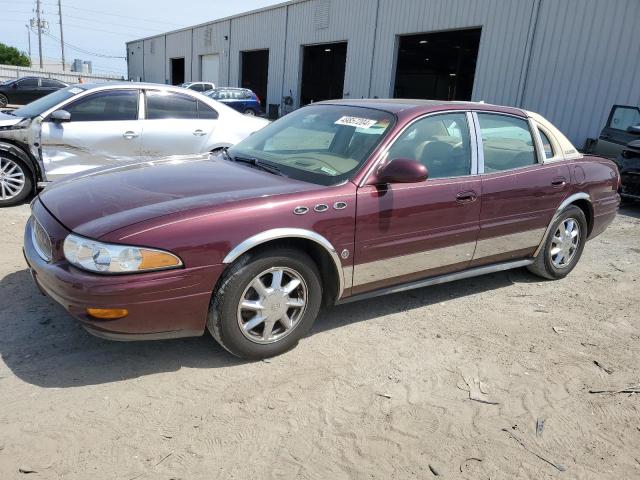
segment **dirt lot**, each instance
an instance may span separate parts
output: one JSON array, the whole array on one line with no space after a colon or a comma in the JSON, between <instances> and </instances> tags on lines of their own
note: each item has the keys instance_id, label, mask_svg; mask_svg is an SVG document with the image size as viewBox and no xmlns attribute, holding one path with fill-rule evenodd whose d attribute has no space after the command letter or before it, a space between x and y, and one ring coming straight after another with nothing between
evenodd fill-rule
<instances>
[{"instance_id":1,"label":"dirt lot","mask_svg":"<svg viewBox=\"0 0 640 480\"><path fill-rule=\"evenodd\" d=\"M640 206L625 208L606 233L589 243L577 269L563 281L546 282L517 270L338 307L323 314L312 332L294 351L268 362L246 363L230 357L210 337L151 343L114 343L91 337L57 306L35 290L20 251L28 206L0 210L3 245L0 262L0 479L247 479L280 478L346 479L433 478L432 468L445 478L494 479L519 478L640 479L640 395L590 393L589 389L618 389L640 383ZM497 404L470 401L468 382L479 399ZM544 429L536 435L536 421L544 419Z\"/></svg>"}]
</instances>

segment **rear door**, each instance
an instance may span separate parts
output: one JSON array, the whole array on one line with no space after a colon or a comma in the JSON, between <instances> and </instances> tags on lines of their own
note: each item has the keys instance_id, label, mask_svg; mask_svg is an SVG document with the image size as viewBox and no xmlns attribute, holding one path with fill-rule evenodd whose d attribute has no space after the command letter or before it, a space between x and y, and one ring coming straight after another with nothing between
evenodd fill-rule
<instances>
[{"instance_id":1,"label":"rear door","mask_svg":"<svg viewBox=\"0 0 640 480\"><path fill-rule=\"evenodd\" d=\"M172 155L182 155L204 153L209 139L216 129L218 113L209 106L190 95L180 93L155 90L146 90L145 95L146 99L145 118L142 122L143 133L142 140L142 159L150 159Z\"/></svg>"},{"instance_id":2,"label":"rear door","mask_svg":"<svg viewBox=\"0 0 640 480\"><path fill-rule=\"evenodd\" d=\"M390 148L388 159L405 158L418 160L427 167L430 176L426 182L412 184L366 185L358 189L357 200L356 249L352 293L356 294L432 276L463 270L469 266L473 256L479 229L481 180L477 174L476 150L470 115L462 111L425 116L407 127Z\"/></svg>"},{"instance_id":3,"label":"rear door","mask_svg":"<svg viewBox=\"0 0 640 480\"><path fill-rule=\"evenodd\" d=\"M54 79L50 79L42 78L40 82L39 93L39 97L45 96L66 86L62 83Z\"/></svg>"},{"instance_id":4,"label":"rear door","mask_svg":"<svg viewBox=\"0 0 640 480\"><path fill-rule=\"evenodd\" d=\"M610 113L607 124L600 134L596 147L596 153L612 159L617 157L628 143L639 138L638 135L628 132L629 127L640 125L640 109L632 106L614 105Z\"/></svg>"},{"instance_id":5,"label":"rear door","mask_svg":"<svg viewBox=\"0 0 640 480\"><path fill-rule=\"evenodd\" d=\"M567 194L570 182L569 168L563 161L543 164L544 153L539 151L536 145L537 132L535 125L526 118L496 113L476 112L474 116L479 135L479 169L481 173L482 187L479 237L472 264L474 266L527 257L532 254L540 243L547 227L555 211ZM545 151L553 148L548 141L543 141ZM545 154L552 158L556 153L550 150Z\"/></svg>"},{"instance_id":6,"label":"rear door","mask_svg":"<svg viewBox=\"0 0 640 480\"><path fill-rule=\"evenodd\" d=\"M41 133L41 142L42 156L48 180L55 180L67 175L95 168L127 162L134 162L140 160L141 136L141 125L138 119L139 89L116 89L96 92L66 104L63 108L71 114L70 122L54 122L48 117L42 122Z\"/></svg>"}]
</instances>

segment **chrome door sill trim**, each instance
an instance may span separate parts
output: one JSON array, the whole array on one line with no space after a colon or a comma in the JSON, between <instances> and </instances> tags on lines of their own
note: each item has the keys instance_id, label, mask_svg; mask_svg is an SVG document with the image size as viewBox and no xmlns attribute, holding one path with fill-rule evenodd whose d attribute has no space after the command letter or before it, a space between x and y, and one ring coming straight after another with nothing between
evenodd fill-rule
<instances>
[{"instance_id":1,"label":"chrome door sill trim","mask_svg":"<svg viewBox=\"0 0 640 480\"><path fill-rule=\"evenodd\" d=\"M466 270L449 274L442 275L411 282L356 295L342 299L336 302L337 305L354 302L362 300L390 294L402 292L415 289L459 280L522 267L534 263L534 258L528 258L515 261L504 262L490 265L473 268Z\"/></svg>"}]
</instances>

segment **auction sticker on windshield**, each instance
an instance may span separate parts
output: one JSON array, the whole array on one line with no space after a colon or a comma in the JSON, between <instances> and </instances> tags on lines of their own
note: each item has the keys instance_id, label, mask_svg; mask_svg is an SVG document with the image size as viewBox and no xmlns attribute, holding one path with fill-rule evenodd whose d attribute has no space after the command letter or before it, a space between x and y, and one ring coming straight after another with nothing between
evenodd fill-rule
<instances>
[{"instance_id":1,"label":"auction sticker on windshield","mask_svg":"<svg viewBox=\"0 0 640 480\"><path fill-rule=\"evenodd\" d=\"M355 127L360 128L367 129L376 124L377 120L368 119L366 118L347 116L343 116L334 123L337 125L342 125Z\"/></svg>"}]
</instances>

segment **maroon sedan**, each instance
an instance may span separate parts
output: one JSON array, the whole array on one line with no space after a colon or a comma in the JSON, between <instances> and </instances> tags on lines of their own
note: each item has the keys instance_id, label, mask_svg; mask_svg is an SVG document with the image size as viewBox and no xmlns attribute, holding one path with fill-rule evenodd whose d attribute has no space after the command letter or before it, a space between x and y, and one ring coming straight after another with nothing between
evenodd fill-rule
<instances>
[{"instance_id":1,"label":"maroon sedan","mask_svg":"<svg viewBox=\"0 0 640 480\"><path fill-rule=\"evenodd\" d=\"M151 339L202 335L206 328L229 352L248 359L277 355L294 346L313 324L320 307L523 266L545 279L563 278L577 265L586 241L601 233L614 219L619 203L619 176L614 162L581 155L559 130L539 115L518 109L481 104L399 100L329 101L302 108L269 125L229 150L207 158L175 158L103 170L50 186L33 203L33 215L26 227L24 251L35 281L45 293L61 304L93 334L112 339Z\"/></svg>"}]
</instances>

